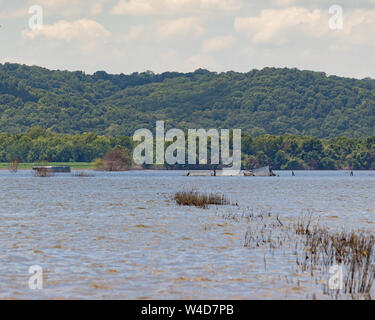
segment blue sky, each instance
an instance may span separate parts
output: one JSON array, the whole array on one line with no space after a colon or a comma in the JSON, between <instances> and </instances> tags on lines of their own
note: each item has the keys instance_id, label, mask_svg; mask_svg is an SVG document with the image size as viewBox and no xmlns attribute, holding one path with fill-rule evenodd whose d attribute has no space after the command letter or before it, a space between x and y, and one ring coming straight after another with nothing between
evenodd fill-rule
<instances>
[{"instance_id":1,"label":"blue sky","mask_svg":"<svg viewBox=\"0 0 375 320\"><path fill-rule=\"evenodd\" d=\"M219 72L232 70L244 72L269 66L276 67L294 67L359 78L370 77L375 78L375 0L342 1L268 0L259 1L243 0L36 0L0 0L0 63L13 62L42 66L54 69L82 70L90 74L100 69L112 73L127 73L151 70L155 72L174 71L186 72L201 68ZM43 27L31 30L29 26L29 8L33 5L39 5L43 10ZM333 5L340 5L343 11L343 29L330 29L329 22L333 15L328 9Z\"/></svg>"}]
</instances>

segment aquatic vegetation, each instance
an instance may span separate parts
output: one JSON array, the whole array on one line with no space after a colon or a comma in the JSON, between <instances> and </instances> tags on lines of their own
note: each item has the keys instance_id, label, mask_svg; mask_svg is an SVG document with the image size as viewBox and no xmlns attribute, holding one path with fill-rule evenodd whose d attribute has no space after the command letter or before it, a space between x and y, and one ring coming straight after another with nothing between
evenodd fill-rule
<instances>
[{"instance_id":1,"label":"aquatic vegetation","mask_svg":"<svg viewBox=\"0 0 375 320\"><path fill-rule=\"evenodd\" d=\"M252 212L238 215L234 214L223 215L222 217L235 222L246 221L248 225L244 240L244 247L251 249L263 247L267 253L274 254L276 249L296 256L297 273L307 273L318 282L323 282L323 294L328 295L332 298L370 299L375 279L375 235L361 231L331 230L319 224L317 219L310 212L300 215L296 222L288 223L284 222L277 216L263 213L256 215ZM341 270L340 279L337 280L341 282L339 287L329 288L329 281L333 267ZM266 253L264 259L266 266Z\"/></svg>"},{"instance_id":2,"label":"aquatic vegetation","mask_svg":"<svg viewBox=\"0 0 375 320\"><path fill-rule=\"evenodd\" d=\"M375 279L375 239L373 235L357 231L331 231L324 227L317 225L305 236L303 247L305 253L303 258L297 260L300 267L304 270L309 269L312 275L316 269L328 270L333 265L339 266L345 270L343 276L343 285L342 292L354 295L363 295L370 298L371 289Z\"/></svg>"},{"instance_id":3,"label":"aquatic vegetation","mask_svg":"<svg viewBox=\"0 0 375 320\"><path fill-rule=\"evenodd\" d=\"M210 205L229 205L230 202L224 195L220 194L209 193L209 194L199 192L195 190L188 191L184 191L175 193L174 198L178 205L189 206L195 206L201 208L206 208Z\"/></svg>"},{"instance_id":4,"label":"aquatic vegetation","mask_svg":"<svg viewBox=\"0 0 375 320\"><path fill-rule=\"evenodd\" d=\"M310 212L306 213L308 214L304 214L298 217L297 222L295 225L295 229L297 234L302 235L309 235L310 233L310 228L312 221L312 213Z\"/></svg>"},{"instance_id":5,"label":"aquatic vegetation","mask_svg":"<svg viewBox=\"0 0 375 320\"><path fill-rule=\"evenodd\" d=\"M124 148L120 147L116 147L116 148L111 150L104 155L103 159L95 160L94 166L95 170L110 171L125 171L130 169L132 163L132 159L128 151Z\"/></svg>"}]
</instances>

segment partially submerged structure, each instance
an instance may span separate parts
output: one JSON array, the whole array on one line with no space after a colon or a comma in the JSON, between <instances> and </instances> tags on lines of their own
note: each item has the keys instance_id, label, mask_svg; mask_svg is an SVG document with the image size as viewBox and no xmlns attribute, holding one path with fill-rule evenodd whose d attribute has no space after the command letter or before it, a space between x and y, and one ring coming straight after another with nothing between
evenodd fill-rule
<instances>
[{"instance_id":1,"label":"partially submerged structure","mask_svg":"<svg viewBox=\"0 0 375 320\"><path fill-rule=\"evenodd\" d=\"M264 167L255 169L252 170L252 175L255 176L275 176L275 175L272 170L271 170L269 166Z\"/></svg>"},{"instance_id":2,"label":"partially submerged structure","mask_svg":"<svg viewBox=\"0 0 375 320\"><path fill-rule=\"evenodd\" d=\"M186 176L239 176L254 177L254 176L258 177L262 177L275 176L275 175L272 171L269 166L268 166L260 168L251 170L233 170L229 169L217 170L193 170L188 172Z\"/></svg>"},{"instance_id":3,"label":"partially submerged structure","mask_svg":"<svg viewBox=\"0 0 375 320\"><path fill-rule=\"evenodd\" d=\"M69 173L71 172L71 168L69 167L63 167L45 166L34 166L32 169L37 172L55 173Z\"/></svg>"}]
</instances>

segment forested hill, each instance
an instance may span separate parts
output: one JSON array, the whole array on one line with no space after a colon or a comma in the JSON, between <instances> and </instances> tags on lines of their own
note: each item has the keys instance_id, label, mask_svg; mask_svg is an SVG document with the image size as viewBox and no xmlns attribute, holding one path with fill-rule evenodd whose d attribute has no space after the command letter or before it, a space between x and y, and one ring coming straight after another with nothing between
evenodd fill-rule
<instances>
[{"instance_id":1,"label":"forested hill","mask_svg":"<svg viewBox=\"0 0 375 320\"><path fill-rule=\"evenodd\" d=\"M0 66L0 132L22 132L33 126L38 125L59 133L77 133L89 131L113 136L130 135L138 128L154 128L156 120L165 120L169 127L184 128L240 128L254 136L262 135L266 133L278 135L288 133L321 137L347 136L352 137L375 136L375 80L369 79L360 80L331 76L318 72L270 68L242 73L231 72L223 73L215 73L200 69L192 73L173 73L153 74L152 72L136 73L129 75L111 75L101 71L89 76L82 72L54 71L43 68L7 63Z\"/></svg>"}]
</instances>

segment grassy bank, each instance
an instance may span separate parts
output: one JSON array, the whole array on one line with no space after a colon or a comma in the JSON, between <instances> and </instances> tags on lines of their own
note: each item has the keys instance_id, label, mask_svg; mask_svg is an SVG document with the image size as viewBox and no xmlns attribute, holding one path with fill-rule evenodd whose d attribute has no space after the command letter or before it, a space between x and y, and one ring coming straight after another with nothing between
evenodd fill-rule
<instances>
[{"instance_id":1,"label":"grassy bank","mask_svg":"<svg viewBox=\"0 0 375 320\"><path fill-rule=\"evenodd\" d=\"M72 168L73 169L91 169L92 167L92 163L88 162L51 162L46 164L46 165L51 166L60 166L58 167L68 166ZM34 166L39 164L33 163L20 163L18 167L18 169L30 169ZM9 167L9 163L0 163L0 169L8 169Z\"/></svg>"}]
</instances>

